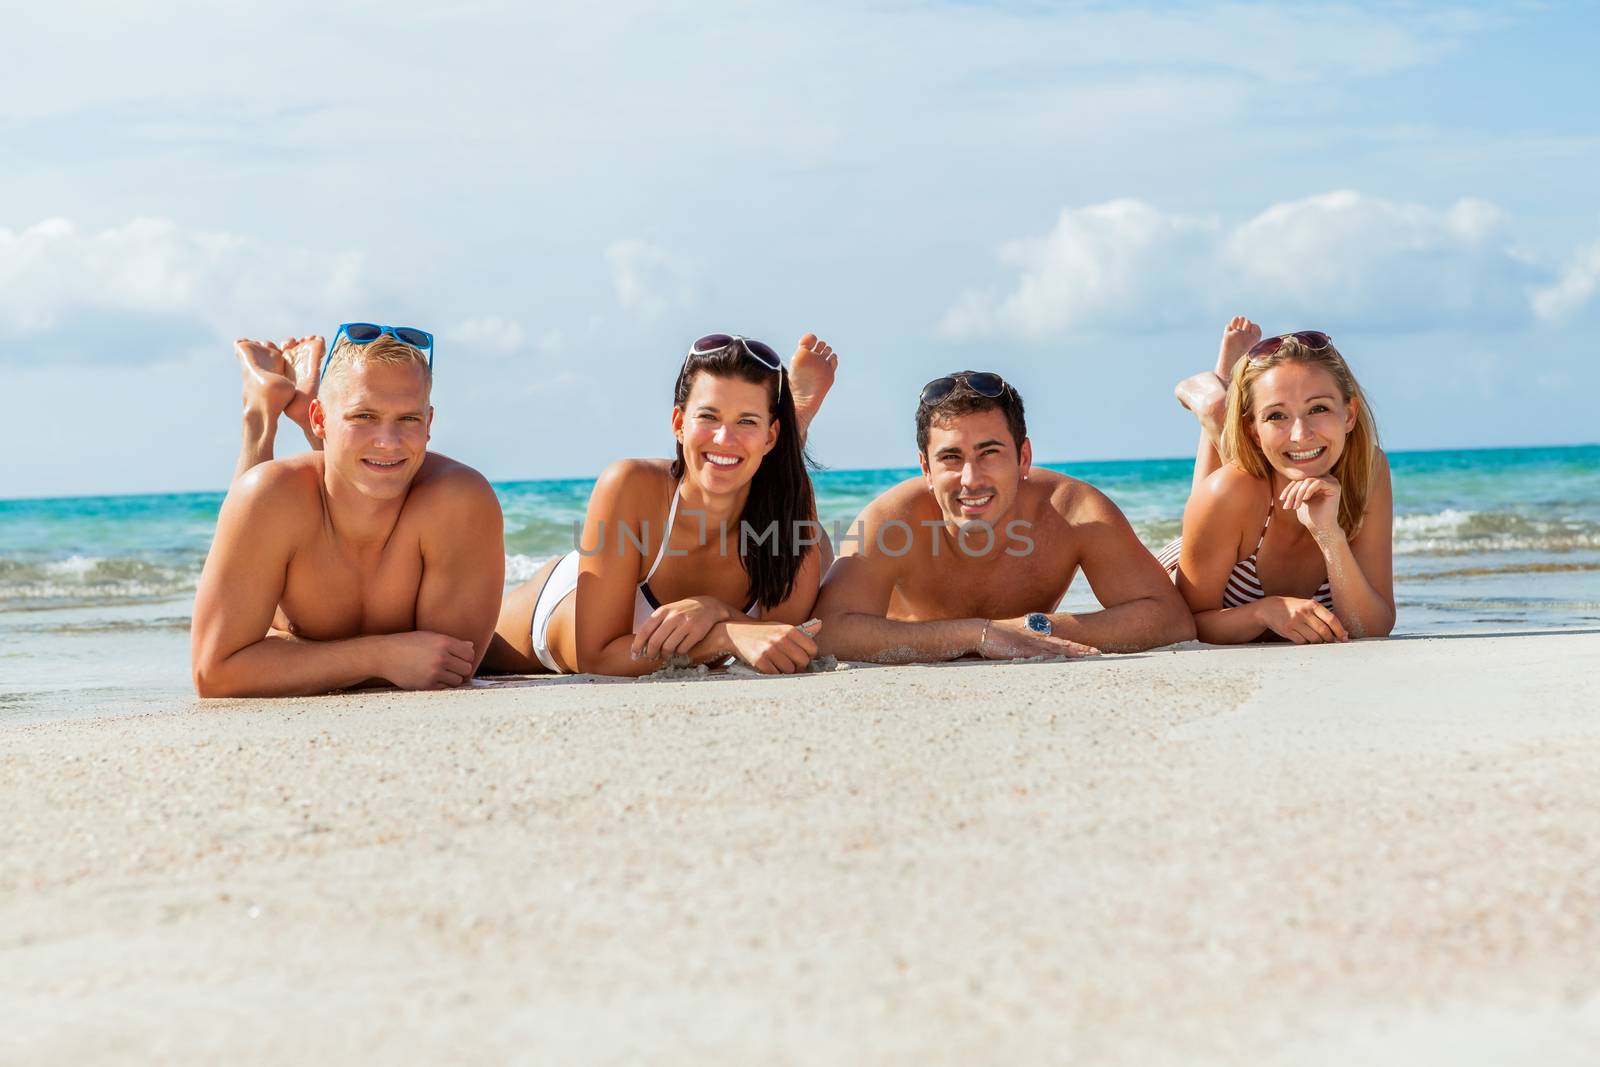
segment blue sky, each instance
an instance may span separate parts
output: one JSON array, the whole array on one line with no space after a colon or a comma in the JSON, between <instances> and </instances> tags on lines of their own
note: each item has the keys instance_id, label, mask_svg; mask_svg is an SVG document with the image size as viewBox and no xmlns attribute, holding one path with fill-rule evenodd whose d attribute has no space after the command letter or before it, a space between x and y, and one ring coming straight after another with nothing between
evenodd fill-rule
<instances>
[{"instance_id":1,"label":"blue sky","mask_svg":"<svg viewBox=\"0 0 1600 1067\"><path fill-rule=\"evenodd\" d=\"M842 351L841 381L812 434L818 458L836 468L914 463L910 409L924 380L960 366L999 370L1024 390L1037 456L1051 460L1180 455L1192 450L1192 425L1169 396L1175 378L1210 363L1221 323L1242 312L1277 330L1320 327L1333 334L1372 396L1390 448L1586 442L1600 437L1590 398L1600 324L1600 81L1591 68L1600 19L1587 5L835 4L609 4L599 11L536 10L491 0L442 6L401 2L340 4L246 2L20 7L5 16L9 61L0 71L0 364L11 385L0 496L222 488L233 464L238 412L232 337L330 331L346 318L424 325L439 334L435 446L499 478L593 475L614 457L666 453L671 382L688 341L708 331L748 332L784 349L813 329Z\"/></svg>"}]
</instances>

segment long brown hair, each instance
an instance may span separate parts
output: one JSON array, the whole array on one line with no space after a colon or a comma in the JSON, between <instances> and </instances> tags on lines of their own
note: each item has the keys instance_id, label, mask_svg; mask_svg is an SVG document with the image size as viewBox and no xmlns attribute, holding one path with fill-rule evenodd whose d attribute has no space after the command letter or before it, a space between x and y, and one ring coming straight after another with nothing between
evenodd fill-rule
<instances>
[{"instance_id":1,"label":"long brown hair","mask_svg":"<svg viewBox=\"0 0 1600 1067\"><path fill-rule=\"evenodd\" d=\"M1357 418L1345 441L1343 452L1329 474L1340 483L1339 523L1348 538L1356 536L1366 509L1379 442L1375 421L1366 398L1343 356L1331 343L1315 350L1293 335L1286 335L1275 352L1256 359L1241 358L1234 368L1228 392L1226 417L1221 440L1223 457L1253 477L1270 481L1271 466L1257 440L1247 431L1254 414L1254 385L1268 371L1287 362L1319 366L1332 376L1347 405L1355 405Z\"/></svg>"},{"instance_id":2,"label":"long brown hair","mask_svg":"<svg viewBox=\"0 0 1600 1067\"><path fill-rule=\"evenodd\" d=\"M815 521L815 504L806 455L796 430L797 422L787 373L781 368L775 373L744 353L739 345L733 345L705 354L690 354L681 369L674 388L674 406L684 408L694 381L699 374L738 379L764 387L767 393L769 417L779 425L777 445L763 459L753 475L740 522L750 525L758 547L741 554L753 598L764 608L772 608L789 598L806 555L818 550L815 544L799 546L800 522ZM682 479L687 466L681 441L670 469L673 479ZM775 527L777 532L770 549L759 548L768 529Z\"/></svg>"}]
</instances>

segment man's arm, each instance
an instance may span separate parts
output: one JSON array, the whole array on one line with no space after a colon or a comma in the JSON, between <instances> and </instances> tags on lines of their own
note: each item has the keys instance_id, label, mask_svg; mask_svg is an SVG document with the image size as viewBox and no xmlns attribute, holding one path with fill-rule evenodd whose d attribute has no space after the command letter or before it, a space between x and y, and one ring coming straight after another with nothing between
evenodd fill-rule
<instances>
[{"instance_id":1,"label":"man's arm","mask_svg":"<svg viewBox=\"0 0 1600 1067\"><path fill-rule=\"evenodd\" d=\"M883 555L849 552L835 561L824 580L815 613L823 624L817 639L820 653L847 660L892 664L944 661L978 651L987 621L978 618L910 622L893 620L886 617L895 582L895 561Z\"/></svg>"},{"instance_id":2,"label":"man's arm","mask_svg":"<svg viewBox=\"0 0 1600 1067\"><path fill-rule=\"evenodd\" d=\"M1195 638L1193 615L1163 568L1138 538L1122 512L1100 491L1081 483L1075 488L1071 515L1066 517L1080 547L1079 563L1103 610L1081 614L1058 613L1051 616L1053 634L1106 651L1135 652Z\"/></svg>"},{"instance_id":3,"label":"man's arm","mask_svg":"<svg viewBox=\"0 0 1600 1067\"><path fill-rule=\"evenodd\" d=\"M504 585L505 560L502 507L486 479L470 468L438 456L429 459L450 465L413 496L407 506L427 508L422 546L424 571L418 592L415 624L419 630L444 634L471 643L474 670L486 652L497 621Z\"/></svg>"},{"instance_id":4,"label":"man's arm","mask_svg":"<svg viewBox=\"0 0 1600 1067\"><path fill-rule=\"evenodd\" d=\"M305 488L295 482L305 474L270 462L250 470L234 484L223 504L214 540L200 579L191 632L192 673L196 691L201 697L306 695L347 687L378 677L408 688L436 688L459 683L469 676L473 650L469 643L435 633L403 633L325 642L266 636L284 588L299 525L306 521Z\"/></svg>"}]
</instances>

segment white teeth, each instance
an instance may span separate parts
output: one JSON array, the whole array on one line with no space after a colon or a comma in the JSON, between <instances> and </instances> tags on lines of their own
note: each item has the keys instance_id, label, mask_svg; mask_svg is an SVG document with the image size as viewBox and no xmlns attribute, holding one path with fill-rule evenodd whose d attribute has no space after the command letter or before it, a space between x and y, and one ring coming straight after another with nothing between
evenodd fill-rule
<instances>
[{"instance_id":1,"label":"white teeth","mask_svg":"<svg viewBox=\"0 0 1600 1067\"><path fill-rule=\"evenodd\" d=\"M1315 458L1321 455L1325 450L1325 446L1304 452L1288 452L1287 454L1292 460L1299 461L1303 461Z\"/></svg>"},{"instance_id":2,"label":"white teeth","mask_svg":"<svg viewBox=\"0 0 1600 1067\"><path fill-rule=\"evenodd\" d=\"M713 464L722 467L730 467L739 463L740 461L738 457L724 457L715 455L707 452L704 457Z\"/></svg>"},{"instance_id":3,"label":"white teeth","mask_svg":"<svg viewBox=\"0 0 1600 1067\"><path fill-rule=\"evenodd\" d=\"M401 460L383 461L370 459L365 462L372 465L386 468L399 466L405 461Z\"/></svg>"},{"instance_id":4,"label":"white teeth","mask_svg":"<svg viewBox=\"0 0 1600 1067\"><path fill-rule=\"evenodd\" d=\"M968 507L979 507L989 502L994 496L990 494L980 497L971 498L965 497L958 497L958 500L961 505Z\"/></svg>"}]
</instances>

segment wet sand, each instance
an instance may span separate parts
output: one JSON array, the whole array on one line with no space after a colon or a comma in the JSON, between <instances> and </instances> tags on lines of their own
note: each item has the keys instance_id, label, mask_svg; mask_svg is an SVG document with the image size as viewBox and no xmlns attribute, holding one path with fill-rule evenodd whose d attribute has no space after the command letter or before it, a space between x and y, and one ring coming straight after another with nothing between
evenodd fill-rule
<instances>
[{"instance_id":1,"label":"wet sand","mask_svg":"<svg viewBox=\"0 0 1600 1067\"><path fill-rule=\"evenodd\" d=\"M1600 632L1402 639L1320 648L1191 649L1069 663L847 669L797 678L504 685L443 694L382 693L281 701L184 702L165 712L19 724L0 733L0 1062L225 1061L792 1063L1593 1064L1600 1033Z\"/></svg>"}]
</instances>

